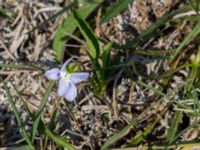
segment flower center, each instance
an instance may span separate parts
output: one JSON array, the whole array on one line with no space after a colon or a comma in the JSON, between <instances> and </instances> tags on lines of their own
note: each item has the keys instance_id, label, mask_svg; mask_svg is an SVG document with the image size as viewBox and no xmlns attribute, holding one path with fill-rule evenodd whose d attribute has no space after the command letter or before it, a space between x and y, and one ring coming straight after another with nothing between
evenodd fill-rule
<instances>
[{"instance_id":1,"label":"flower center","mask_svg":"<svg viewBox=\"0 0 200 150\"><path fill-rule=\"evenodd\" d=\"M61 72L60 76L62 77L60 78L65 78L66 80L70 80L70 74L77 71L80 65L75 63L69 63L71 64L67 64L66 68L66 72Z\"/></svg>"},{"instance_id":2,"label":"flower center","mask_svg":"<svg viewBox=\"0 0 200 150\"><path fill-rule=\"evenodd\" d=\"M70 73L75 72L79 69L80 65L76 63L71 63L67 65L67 72Z\"/></svg>"}]
</instances>

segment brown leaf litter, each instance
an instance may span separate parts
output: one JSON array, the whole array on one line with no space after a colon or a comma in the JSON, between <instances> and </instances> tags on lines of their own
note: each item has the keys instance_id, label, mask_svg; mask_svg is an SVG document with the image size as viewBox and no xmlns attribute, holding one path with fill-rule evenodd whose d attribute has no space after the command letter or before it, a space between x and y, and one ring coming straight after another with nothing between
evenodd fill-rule
<instances>
[{"instance_id":1,"label":"brown leaf litter","mask_svg":"<svg viewBox=\"0 0 200 150\"><path fill-rule=\"evenodd\" d=\"M138 116L143 109L149 107L152 103L156 103L154 109L147 112L146 116L141 116L141 120L147 121L146 124L142 124L137 127L141 129L146 125L152 122L154 114L158 113L162 107L157 103L155 93L146 88L140 86L133 82L129 77L125 75L125 70L120 69L116 76L112 77L112 84L109 88L108 93L105 93L103 97L95 97L88 88L88 82L84 87L79 86L78 91L79 95L75 103L69 104L72 109L74 117L68 112L63 101L59 106L58 116L56 120L56 126L53 132L57 135L62 135L68 138L71 143L76 145L80 149L97 149L113 135L130 123L132 119ZM52 40L55 34L55 30L68 14L65 13L51 21L46 25L42 26L40 30L35 30L30 32L35 26L41 24L53 14L64 7L68 1L59 0L53 1L31 1L25 0L20 2L9 0L4 0L0 5L7 7L17 14L15 19L1 24L0 37L0 63L21 63L28 64L32 63L40 67L52 67L58 65L55 61L55 54L52 48ZM96 19L98 26L96 31L99 36L103 36L111 41L118 43L123 44L142 31L146 29L156 20L171 10L176 6L181 3L179 0L174 1L170 0L135 0L125 11L112 19L108 22L100 26L98 15ZM26 129L30 130L31 121L23 106L16 95L13 85L17 87L18 91L23 95L29 108L33 111L36 111L44 94L49 82L42 74L35 71L9 69L1 68L0 74L8 85L22 118L26 123ZM0 146L6 147L19 145L23 143L22 138L19 133L19 130L4 90L0 87ZM183 35L181 35L187 26L183 24L182 28L174 28L174 31L151 40L137 48L140 49L152 48L170 50L177 46L180 42ZM125 61L134 61L138 59L145 63L142 66L147 74L156 73L158 74L168 69L167 63L162 60L157 60L153 57L137 57L128 51L116 50L115 55L120 53ZM49 122L49 115L50 117L58 99L56 88L55 87L50 96L42 118L45 122ZM160 134L154 133L155 137L153 143L156 143L158 139L163 139L166 135L166 129L169 125L168 123L172 114L167 112L160 122L160 126L155 126L155 131L160 131L164 128L165 131ZM89 69L90 63L87 56L83 54L77 59ZM159 81L148 79L147 83L156 88L160 87ZM56 147L54 142L47 138L45 139L47 147ZM37 135L36 142L36 146L40 148L40 144L43 139ZM193 137L190 134L195 136L195 131L191 131L190 133L183 135L183 139L189 137ZM172 91L171 100L179 92L170 87ZM139 131L133 131L129 134L140 135ZM181 83L183 79L178 83L174 81L174 87ZM113 109L113 99L117 103ZM129 72L135 76L135 72L132 70ZM178 41L173 39L177 39L177 37L181 37ZM10 131L5 129L9 127ZM185 31L184 35L189 32Z\"/></svg>"}]
</instances>

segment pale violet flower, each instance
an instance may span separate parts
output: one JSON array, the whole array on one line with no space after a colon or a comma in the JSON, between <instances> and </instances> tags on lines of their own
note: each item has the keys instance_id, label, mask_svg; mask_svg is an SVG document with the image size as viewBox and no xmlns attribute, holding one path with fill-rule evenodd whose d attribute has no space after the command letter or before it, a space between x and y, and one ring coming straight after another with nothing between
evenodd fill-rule
<instances>
[{"instance_id":1,"label":"pale violet flower","mask_svg":"<svg viewBox=\"0 0 200 150\"><path fill-rule=\"evenodd\" d=\"M74 58L70 58L65 62L61 68L62 69L54 68L46 72L45 75L48 79L55 80L59 80L58 91L58 95L60 96L64 96L66 100L70 101L70 102L74 100L76 98L77 94L77 90L75 86L75 84L76 84L83 81L87 79L89 75L89 73L79 72L74 72L70 73L66 71L67 64Z\"/></svg>"}]
</instances>

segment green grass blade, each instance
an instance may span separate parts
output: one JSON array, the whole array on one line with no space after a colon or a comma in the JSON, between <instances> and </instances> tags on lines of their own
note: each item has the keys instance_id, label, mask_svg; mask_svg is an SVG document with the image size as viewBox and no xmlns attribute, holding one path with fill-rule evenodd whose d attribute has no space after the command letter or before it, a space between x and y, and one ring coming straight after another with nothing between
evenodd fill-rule
<instances>
[{"instance_id":1,"label":"green grass blade","mask_svg":"<svg viewBox=\"0 0 200 150\"><path fill-rule=\"evenodd\" d=\"M163 97L167 97L168 96L161 91L143 82L139 80L136 82L136 83L151 90L158 94L159 95Z\"/></svg>"},{"instance_id":2,"label":"green grass blade","mask_svg":"<svg viewBox=\"0 0 200 150\"><path fill-rule=\"evenodd\" d=\"M20 128L20 131L23 137L31 148L32 149L34 149L34 146L33 146L29 136L26 131L25 128L24 124L20 117L20 115L16 107L12 97L8 88L5 82L0 78L1 82L2 81L5 88L6 94L7 92L8 99L11 105L17 121Z\"/></svg>"},{"instance_id":3,"label":"green grass blade","mask_svg":"<svg viewBox=\"0 0 200 150\"><path fill-rule=\"evenodd\" d=\"M200 56L200 45L199 45L197 54L196 55L194 59L194 61L193 59L191 63L192 67L192 68L189 75L187 83L188 83L186 87L187 89L187 91L193 90L192 89L195 84L195 80L199 79L199 70Z\"/></svg>"},{"instance_id":4,"label":"green grass blade","mask_svg":"<svg viewBox=\"0 0 200 150\"><path fill-rule=\"evenodd\" d=\"M153 123L152 123L145 128L144 132L140 133L142 134L140 135L129 143L128 146L132 146L130 147L137 145L146 139L147 136L152 132L153 132L153 130L155 126L160 120L163 115L164 115L168 108L169 107L164 107L166 108L162 110L158 116L156 116L156 118ZM153 87L152 86L145 83L139 80L137 81L136 82L136 83L144 87L145 87L154 92L160 96L162 96L162 98L167 98L167 95L165 94L160 90Z\"/></svg>"},{"instance_id":5,"label":"green grass blade","mask_svg":"<svg viewBox=\"0 0 200 150\"><path fill-rule=\"evenodd\" d=\"M50 81L50 82L44 96L40 105L36 113L36 116L40 116L48 99L49 96L53 88L55 81Z\"/></svg>"},{"instance_id":6,"label":"green grass blade","mask_svg":"<svg viewBox=\"0 0 200 150\"><path fill-rule=\"evenodd\" d=\"M109 146L110 146L125 136L129 133L131 129L137 126L140 120L140 117L137 117L138 118L134 118L127 126L117 133L111 137L101 146L101 150L105 150L109 148ZM155 121L154 124L150 125L147 130L146 130L144 134L146 135L149 134L149 133L153 127L158 122L160 118L156 118L159 119ZM141 113L141 115L140 116L144 117L148 113L149 109L152 109L150 108L145 110ZM167 109L167 106L166 109L162 111L161 116L164 114ZM140 140L143 138L138 139Z\"/></svg>"},{"instance_id":7,"label":"green grass blade","mask_svg":"<svg viewBox=\"0 0 200 150\"><path fill-rule=\"evenodd\" d=\"M130 148L131 147L125 148L114 148L109 150L142 150L140 149L145 150L166 150L166 146L165 144L159 145L144 144L144 145L137 146ZM169 145L168 149L169 148L171 150L179 149L186 150L190 150L195 148L193 147L200 147L200 143L198 142L192 141L188 141L190 142L182 142Z\"/></svg>"},{"instance_id":8,"label":"green grass blade","mask_svg":"<svg viewBox=\"0 0 200 150\"><path fill-rule=\"evenodd\" d=\"M165 58L169 56L167 55L169 55L174 51L172 50L167 51L165 50L158 50L160 51L156 50L140 50L142 49L135 51L132 53L140 55L155 56L163 56Z\"/></svg>"},{"instance_id":9,"label":"green grass blade","mask_svg":"<svg viewBox=\"0 0 200 150\"><path fill-rule=\"evenodd\" d=\"M36 70L37 69L38 71L39 68L32 66L20 64L0 64L0 68L4 68L2 67L9 68L22 69L32 70Z\"/></svg>"},{"instance_id":10,"label":"green grass blade","mask_svg":"<svg viewBox=\"0 0 200 150\"><path fill-rule=\"evenodd\" d=\"M200 104L197 91L193 89L193 94L194 106L195 118L195 122L199 122L199 119L198 118L200 114Z\"/></svg>"},{"instance_id":11,"label":"green grass blade","mask_svg":"<svg viewBox=\"0 0 200 150\"><path fill-rule=\"evenodd\" d=\"M31 140L32 138L32 142L34 141L35 137L38 127L42 113L46 103L51 92L51 91L53 88L55 81L50 81L50 82L44 96L38 109L34 116L33 124L32 135Z\"/></svg>"},{"instance_id":12,"label":"green grass blade","mask_svg":"<svg viewBox=\"0 0 200 150\"><path fill-rule=\"evenodd\" d=\"M132 120L134 121L130 121L132 122L130 123L123 129L116 134L114 135L110 138L101 146L101 150L109 149L107 148L112 145L114 143L119 140L123 137L128 134L131 129L138 125L139 120L138 119L139 117L136 118ZM148 85L142 82L138 81L137 82L137 83L143 86L148 88L158 94L161 95L161 96L166 98L167 96L167 95L156 89L151 86ZM148 130L146 130L145 135L149 134L151 130L159 120L156 120L155 123L149 126ZM140 115L142 116L146 113L147 113L148 110L146 110ZM163 115L165 112L166 111L163 111ZM140 140L143 138L140 138L139 141L140 143Z\"/></svg>"},{"instance_id":13,"label":"green grass blade","mask_svg":"<svg viewBox=\"0 0 200 150\"><path fill-rule=\"evenodd\" d=\"M110 146L114 143L119 140L123 137L128 134L131 129L133 128L138 124L138 120L136 119L135 119L124 128L120 131L107 140L101 147L100 150L105 150L109 148L109 146Z\"/></svg>"},{"instance_id":14,"label":"green grass blade","mask_svg":"<svg viewBox=\"0 0 200 150\"><path fill-rule=\"evenodd\" d=\"M190 5L186 5L182 7L176 10L175 10L161 18L161 19L158 20L146 30L142 32L139 36L136 37L132 40L128 42L127 43L127 44L120 46L117 44L115 45L118 47L120 47L125 49L130 48L134 48L132 47L138 46L136 45L140 43L139 42L143 41L143 42L156 34L156 32L158 32L159 27L165 24L177 14L185 12L191 9L191 6Z\"/></svg>"},{"instance_id":15,"label":"green grass blade","mask_svg":"<svg viewBox=\"0 0 200 150\"><path fill-rule=\"evenodd\" d=\"M123 10L127 8L128 4L134 1L135 0L120 0L118 3L113 6L111 6L111 8L105 13L107 14L104 14L101 20L101 23L104 23L108 21L113 17L117 15L123 11Z\"/></svg>"},{"instance_id":16,"label":"green grass blade","mask_svg":"<svg viewBox=\"0 0 200 150\"><path fill-rule=\"evenodd\" d=\"M178 133L177 134L174 138L173 141L170 142L173 143L185 133L190 129L194 128L198 128L199 126L199 122L200 124L199 120L198 122L194 122L189 126L183 130ZM169 147L168 148L170 147L168 146L172 144L167 144L169 145L165 145Z\"/></svg>"},{"instance_id":17,"label":"green grass blade","mask_svg":"<svg viewBox=\"0 0 200 150\"><path fill-rule=\"evenodd\" d=\"M69 5L65 7L61 10L54 14L49 18L40 24L34 27L33 28L30 32L32 32L36 30L37 29L41 28L42 27L50 21L56 18L60 15L73 8L76 6L76 3L73 3L69 4Z\"/></svg>"},{"instance_id":18,"label":"green grass blade","mask_svg":"<svg viewBox=\"0 0 200 150\"><path fill-rule=\"evenodd\" d=\"M56 106L55 107L54 105L55 109L52 115L49 123L48 126L50 130L54 128L55 126L55 121L57 116L57 112L59 111L57 111L59 106L60 100L63 98L59 97L58 102L56 102Z\"/></svg>"},{"instance_id":19,"label":"green grass blade","mask_svg":"<svg viewBox=\"0 0 200 150\"><path fill-rule=\"evenodd\" d=\"M108 66L110 58L110 52L113 44L111 42L109 43L105 46L101 57L102 57L103 65L104 68Z\"/></svg>"},{"instance_id":20,"label":"green grass blade","mask_svg":"<svg viewBox=\"0 0 200 150\"><path fill-rule=\"evenodd\" d=\"M53 41L53 49L55 50L56 54L56 60L59 62L61 62L63 57L64 43L68 41L70 38L66 36L66 33L70 33L71 34L75 31L78 26L78 25L73 15L69 16L68 16L61 26L57 29L55 37ZM77 10L77 11L81 16L84 19L88 17L91 13L103 0L96 0L95 2L89 3L88 3L83 7Z\"/></svg>"},{"instance_id":21,"label":"green grass blade","mask_svg":"<svg viewBox=\"0 0 200 150\"><path fill-rule=\"evenodd\" d=\"M67 141L68 140L63 137L59 137L55 135L54 136L54 132L53 134L50 129L45 125L41 119L40 118L39 124L40 128L37 130L41 131L41 133L45 134L49 137L58 145L68 149L69 150L76 150L74 146Z\"/></svg>"},{"instance_id":22,"label":"green grass blade","mask_svg":"<svg viewBox=\"0 0 200 150\"><path fill-rule=\"evenodd\" d=\"M14 19L15 18L17 14L13 11L10 10L12 9L8 9L0 8L0 19L2 15L3 16L9 19Z\"/></svg>"},{"instance_id":23,"label":"green grass blade","mask_svg":"<svg viewBox=\"0 0 200 150\"><path fill-rule=\"evenodd\" d=\"M155 114L157 115L155 120L151 124L147 126L141 134L142 135L140 135L135 139L131 141L128 145L128 147L130 147L135 146L139 144L143 141L145 141L145 140L149 134L153 132L153 130L158 122L159 122L161 118L165 113L167 111L168 107L165 107L165 109L163 109L159 114Z\"/></svg>"},{"instance_id":24,"label":"green grass blade","mask_svg":"<svg viewBox=\"0 0 200 150\"><path fill-rule=\"evenodd\" d=\"M171 144L172 144L172 142L174 139L176 135L178 128L178 126L182 118L183 114L183 112L177 111L177 113L176 111L170 127L168 131L166 139L166 143Z\"/></svg>"},{"instance_id":25,"label":"green grass blade","mask_svg":"<svg viewBox=\"0 0 200 150\"><path fill-rule=\"evenodd\" d=\"M28 145L21 145L23 146L14 147L10 147L0 148L2 150L32 150L30 146Z\"/></svg>"},{"instance_id":26,"label":"green grass blade","mask_svg":"<svg viewBox=\"0 0 200 150\"><path fill-rule=\"evenodd\" d=\"M19 92L15 86L13 85L14 88L19 98L19 99L23 104L26 110L31 117L33 117L33 115L29 109L24 99Z\"/></svg>"},{"instance_id":27,"label":"green grass blade","mask_svg":"<svg viewBox=\"0 0 200 150\"><path fill-rule=\"evenodd\" d=\"M74 11L73 10L73 14L78 24L80 30L86 41L89 48L88 51L89 54L92 59L97 61L97 60L99 56L100 51L99 42L97 38L89 25L80 15L78 12Z\"/></svg>"},{"instance_id":28,"label":"green grass blade","mask_svg":"<svg viewBox=\"0 0 200 150\"><path fill-rule=\"evenodd\" d=\"M195 1L189 0L189 4L191 5L194 10L195 12L196 10L196 12L199 16L199 11L200 5L198 4L200 4L199 0L193 0Z\"/></svg>"},{"instance_id":29,"label":"green grass blade","mask_svg":"<svg viewBox=\"0 0 200 150\"><path fill-rule=\"evenodd\" d=\"M74 150L74 147L65 140L64 138L55 136L47 127L47 125L46 127L40 118L39 117L40 121L39 119L39 125L41 128L44 127L46 128L42 128L45 130L41 132L43 132L53 140L59 145L69 149L72 150ZM33 120L34 118L28 107L25 102L22 96L20 95L15 86L14 85L15 90L17 93L20 99L24 105L27 111L32 118ZM55 117L56 119L57 110L57 109L56 109L53 115L49 124L49 125L52 129L54 123ZM62 100L61 99L60 97L58 101ZM24 147L22 147L22 150L23 150ZM56 107L57 108L58 104ZM30 149L30 146L29 147Z\"/></svg>"},{"instance_id":30,"label":"green grass blade","mask_svg":"<svg viewBox=\"0 0 200 150\"><path fill-rule=\"evenodd\" d=\"M65 148L67 148L67 150L76 150L76 148L69 143L67 141L64 137L59 137L53 134L47 127L47 125L46 127L43 123L44 127L44 130L47 135L57 144Z\"/></svg>"},{"instance_id":31,"label":"green grass blade","mask_svg":"<svg viewBox=\"0 0 200 150\"><path fill-rule=\"evenodd\" d=\"M199 34L200 30L200 22L198 22L192 31L185 37L183 41L175 51L171 58L171 60L174 60L178 55L178 53L179 55L181 51L184 47L189 41L190 39L195 37Z\"/></svg>"}]
</instances>

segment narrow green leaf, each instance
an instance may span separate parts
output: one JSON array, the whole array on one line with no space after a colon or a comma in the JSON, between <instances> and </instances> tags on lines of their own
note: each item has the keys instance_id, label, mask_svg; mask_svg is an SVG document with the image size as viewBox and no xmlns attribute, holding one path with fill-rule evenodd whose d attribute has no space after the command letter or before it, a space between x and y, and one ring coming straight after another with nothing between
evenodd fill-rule
<instances>
[{"instance_id":1,"label":"narrow green leaf","mask_svg":"<svg viewBox=\"0 0 200 150\"><path fill-rule=\"evenodd\" d=\"M196 121L198 122L194 122L183 130L176 134L176 135L171 142L172 143L173 143L185 133L191 129L194 128L198 128L199 126L200 121ZM167 144L166 147L170 148L168 147L172 144ZM175 144L177 144L176 142Z\"/></svg>"},{"instance_id":2,"label":"narrow green leaf","mask_svg":"<svg viewBox=\"0 0 200 150\"><path fill-rule=\"evenodd\" d=\"M98 40L88 23L80 16L78 12L74 11L73 12L74 16L78 24L79 28L87 43L89 48L88 51L88 52L90 56L93 60L97 60L99 56L100 49Z\"/></svg>"},{"instance_id":3,"label":"narrow green leaf","mask_svg":"<svg viewBox=\"0 0 200 150\"><path fill-rule=\"evenodd\" d=\"M196 12L199 16L199 11L200 5L198 4L200 4L199 0L193 0L195 1L189 0L189 4L191 5L194 10L195 12L196 10Z\"/></svg>"},{"instance_id":4,"label":"narrow green leaf","mask_svg":"<svg viewBox=\"0 0 200 150\"><path fill-rule=\"evenodd\" d=\"M141 42L145 42L144 41L149 39L154 33L154 35L159 32L159 27L165 24L177 14L185 12L191 9L191 6L190 5L186 5L182 7L176 10L175 10L161 18L161 19L158 20L153 24L146 30L141 33L141 34L136 37L135 37L130 41L126 43L127 44L121 46L117 44L115 44L115 47L126 49L128 48L132 48L136 46Z\"/></svg>"},{"instance_id":5,"label":"narrow green leaf","mask_svg":"<svg viewBox=\"0 0 200 150\"><path fill-rule=\"evenodd\" d=\"M107 14L104 14L101 20L102 23L104 23L108 21L113 17L114 17L123 11L123 10L127 8L128 4L134 1L135 0L120 0L118 3L113 6L111 6L111 8L105 13Z\"/></svg>"},{"instance_id":6,"label":"narrow green leaf","mask_svg":"<svg viewBox=\"0 0 200 150\"><path fill-rule=\"evenodd\" d=\"M54 128L55 126L55 122L57 115L58 110L57 112L59 105L59 103L62 98L60 96L57 103L56 101L56 105L55 107L54 105L55 109L52 115L49 123L48 126L50 130Z\"/></svg>"},{"instance_id":7,"label":"narrow green leaf","mask_svg":"<svg viewBox=\"0 0 200 150\"><path fill-rule=\"evenodd\" d=\"M69 4L69 5L65 7L61 10L54 14L49 18L43 22L38 25L34 27L33 28L30 32L32 32L39 28L41 28L45 25L52 20L56 18L60 15L73 8L76 6L76 3L73 3Z\"/></svg>"},{"instance_id":8,"label":"narrow green leaf","mask_svg":"<svg viewBox=\"0 0 200 150\"><path fill-rule=\"evenodd\" d=\"M21 145L23 146L15 147L8 147L4 149L3 147L2 150L32 150L30 146L28 145ZM0 147L0 149L1 149L1 148Z\"/></svg>"},{"instance_id":9,"label":"narrow green leaf","mask_svg":"<svg viewBox=\"0 0 200 150\"><path fill-rule=\"evenodd\" d=\"M50 81L49 85L42 100L40 105L36 113L35 114L33 121L32 137L31 140L32 138L32 142L34 141L35 137L38 127L42 113L46 103L51 92L53 88L55 82L54 81Z\"/></svg>"},{"instance_id":10,"label":"narrow green leaf","mask_svg":"<svg viewBox=\"0 0 200 150\"><path fill-rule=\"evenodd\" d=\"M28 65L18 64L0 64L0 68L4 68L2 67L9 68L22 69L31 70L35 70L40 68L37 67Z\"/></svg>"},{"instance_id":11,"label":"narrow green leaf","mask_svg":"<svg viewBox=\"0 0 200 150\"><path fill-rule=\"evenodd\" d=\"M10 10L12 9L8 9L0 8L0 17L3 16L7 17L5 18L14 19L15 18L17 14L13 11Z\"/></svg>"},{"instance_id":12,"label":"narrow green leaf","mask_svg":"<svg viewBox=\"0 0 200 150\"><path fill-rule=\"evenodd\" d=\"M139 120L135 119L124 128L120 131L107 140L101 147L100 150L104 150L108 149L110 145L114 144L115 142L119 140L123 137L128 134L131 129L135 127L138 123L138 121Z\"/></svg>"},{"instance_id":13,"label":"narrow green leaf","mask_svg":"<svg viewBox=\"0 0 200 150\"><path fill-rule=\"evenodd\" d=\"M180 111L176 111L178 112L175 112L175 114L170 127L168 131L166 139L166 143L171 144L172 144L172 140L173 141L175 137L177 132L178 126L182 118L183 114L184 113Z\"/></svg>"},{"instance_id":14,"label":"narrow green leaf","mask_svg":"<svg viewBox=\"0 0 200 150\"><path fill-rule=\"evenodd\" d=\"M59 137L53 134L48 128L41 120L40 123L40 124L46 134L47 135L57 144L60 146L61 146L68 149L69 150L76 150L76 148L72 145L63 137Z\"/></svg>"},{"instance_id":15,"label":"narrow green leaf","mask_svg":"<svg viewBox=\"0 0 200 150\"><path fill-rule=\"evenodd\" d=\"M178 55L178 53L179 55L181 51L184 47L189 41L190 39L195 37L199 34L200 30L200 22L198 22L191 32L185 37L183 41L175 51L171 58L171 60L174 60Z\"/></svg>"},{"instance_id":16,"label":"narrow green leaf","mask_svg":"<svg viewBox=\"0 0 200 150\"><path fill-rule=\"evenodd\" d=\"M163 58L169 57L166 55L170 55L173 51L174 50L165 51L167 50L144 50L140 49L135 51L132 53L140 55L155 56L163 56Z\"/></svg>"},{"instance_id":17,"label":"narrow green leaf","mask_svg":"<svg viewBox=\"0 0 200 150\"><path fill-rule=\"evenodd\" d=\"M46 91L40 105L36 113L36 116L40 116L43 111L45 105L52 90L54 85L55 81L50 81L50 82Z\"/></svg>"},{"instance_id":18,"label":"narrow green leaf","mask_svg":"<svg viewBox=\"0 0 200 150\"><path fill-rule=\"evenodd\" d=\"M137 81L136 82L136 83L149 89L160 95L160 96L167 97L167 95L160 90L157 89L153 87L152 86L145 83L139 80Z\"/></svg>"},{"instance_id":19,"label":"narrow green leaf","mask_svg":"<svg viewBox=\"0 0 200 150\"><path fill-rule=\"evenodd\" d=\"M167 107L165 108L158 114L157 115L155 120L147 126L141 134L142 135L137 136L137 138L131 141L128 145L128 147L136 146L137 145L144 141L145 141L145 140L149 134L153 132L157 123L159 122L161 118L165 113L167 109Z\"/></svg>"},{"instance_id":20,"label":"narrow green leaf","mask_svg":"<svg viewBox=\"0 0 200 150\"><path fill-rule=\"evenodd\" d=\"M200 120L198 118L200 114L200 104L198 96L198 92L193 88L193 94L194 106L193 104L194 108L194 110L195 114L194 112L195 116L195 122L198 122Z\"/></svg>"},{"instance_id":21,"label":"narrow green leaf","mask_svg":"<svg viewBox=\"0 0 200 150\"><path fill-rule=\"evenodd\" d=\"M57 30L56 33L53 43L53 49L55 50L56 54L56 60L59 62L61 62L63 57L64 43L65 43L71 38L67 37L66 38L66 33L70 33L71 34L75 31L78 26L78 25L73 15L69 16L68 16L63 23ZM103 0L95 0L97 1L88 3L83 7L77 10L77 11L81 16L84 19L88 17L91 13Z\"/></svg>"},{"instance_id":22,"label":"narrow green leaf","mask_svg":"<svg viewBox=\"0 0 200 150\"><path fill-rule=\"evenodd\" d=\"M0 80L2 81L5 88L6 94L7 92L8 99L11 105L17 121L20 128L20 131L22 135L28 144L31 148L32 149L34 149L34 147L31 142L30 138L25 129L24 123L23 122L20 117L20 115L17 109L17 107L16 107L12 97L8 88L6 84L2 79L1 77Z\"/></svg>"},{"instance_id":23,"label":"narrow green leaf","mask_svg":"<svg viewBox=\"0 0 200 150\"><path fill-rule=\"evenodd\" d=\"M102 57L103 65L103 67L107 67L109 63L110 52L113 44L111 42L109 43L105 46L101 57Z\"/></svg>"},{"instance_id":24,"label":"narrow green leaf","mask_svg":"<svg viewBox=\"0 0 200 150\"><path fill-rule=\"evenodd\" d=\"M47 127L42 121L40 117L39 118L39 122L38 126L40 131L43 130L45 130L41 132L44 133L48 136L59 145L69 149L70 150L75 150L74 146L67 142L64 137L59 137L54 135ZM20 99L20 100L24 105L27 111L32 118L33 120L34 118L34 117L30 111L27 105L24 100L24 99L19 93L15 86L14 85L15 90L17 93ZM52 129L56 116L57 112L57 106L59 105L56 105L56 108L54 113L49 124L49 125ZM22 147L18 147L19 150L27 150L31 149L30 146L26 146ZM51 82L49 86L50 87L46 90L49 91L47 90L52 88L51 87ZM40 106L44 106L45 103L41 104ZM62 98L59 98L58 102L58 104L61 99ZM42 107L39 108L42 110L43 110ZM46 97L48 97L47 95L49 94L46 94ZM39 113L39 110L38 111Z\"/></svg>"},{"instance_id":25,"label":"narrow green leaf","mask_svg":"<svg viewBox=\"0 0 200 150\"><path fill-rule=\"evenodd\" d=\"M136 150L140 149L145 150L166 150L166 144L159 145L145 144L141 145L143 146L139 145L141 146L134 146L130 148L131 147L123 148L113 148L109 150ZM169 145L168 148L171 150L179 149L190 150L195 148L193 147L200 147L200 143L199 142L189 141L187 142L181 142ZM140 148L141 147L143 148Z\"/></svg>"},{"instance_id":26,"label":"narrow green leaf","mask_svg":"<svg viewBox=\"0 0 200 150\"><path fill-rule=\"evenodd\" d=\"M19 98L19 99L23 104L26 110L31 117L33 117L33 115L29 109L24 99L19 92L15 86L13 85L14 88Z\"/></svg>"},{"instance_id":27,"label":"narrow green leaf","mask_svg":"<svg viewBox=\"0 0 200 150\"><path fill-rule=\"evenodd\" d=\"M196 55L194 59L191 64L192 65L191 69L192 68L189 74L186 87L187 91L193 90L191 89L193 88L195 84L195 79L196 81L199 77L199 70L200 56L200 45L199 45L197 54Z\"/></svg>"},{"instance_id":28,"label":"narrow green leaf","mask_svg":"<svg viewBox=\"0 0 200 150\"><path fill-rule=\"evenodd\" d=\"M132 120L127 126L111 137L101 146L101 150L105 150L109 148L109 146L110 146L128 134L132 128L136 128L139 123L140 123L142 117L144 120L144 116L148 116L146 115L148 114L151 109L152 111L152 107L155 107L155 104L159 104L164 100L162 99L158 100L156 103L152 103L152 106L147 108L148 109L146 109L137 117ZM167 108L163 110L160 115L161 117L164 114L168 107L164 107ZM152 128L152 126L150 125L145 134L150 133L148 132L150 128L151 130ZM157 121L157 119L155 122L156 125Z\"/></svg>"},{"instance_id":29,"label":"narrow green leaf","mask_svg":"<svg viewBox=\"0 0 200 150\"><path fill-rule=\"evenodd\" d=\"M107 148L114 143L119 140L123 137L128 134L131 129L132 128L136 127L139 121L139 117L138 117L134 119L133 120L133 121L126 126L126 127L110 138L101 146L101 150L109 149ZM166 98L168 96L166 95L160 91L156 89L151 86L149 86L146 84L142 82L138 81L137 82L137 83L148 88L153 91ZM144 133L145 136L149 134L152 130L152 129L156 124L159 120L159 119L160 118L156 119L154 123L148 127L146 131ZM144 116L146 112L150 110L146 109L141 115L142 116ZM135 139L138 141L136 142L139 142L144 139L141 137L139 139ZM165 112L165 110L163 110L161 114L161 117Z\"/></svg>"}]
</instances>

